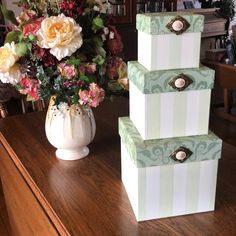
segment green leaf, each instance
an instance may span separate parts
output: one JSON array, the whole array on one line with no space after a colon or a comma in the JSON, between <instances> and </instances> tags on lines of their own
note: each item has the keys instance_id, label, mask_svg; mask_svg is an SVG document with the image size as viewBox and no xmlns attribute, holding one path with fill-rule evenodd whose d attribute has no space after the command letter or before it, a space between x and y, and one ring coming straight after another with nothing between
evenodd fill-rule
<instances>
[{"instance_id":1,"label":"green leaf","mask_svg":"<svg viewBox=\"0 0 236 236\"><path fill-rule=\"evenodd\" d=\"M80 59L73 57L69 58L67 61L66 59L66 64L73 65L76 67L80 65Z\"/></svg>"},{"instance_id":2,"label":"green leaf","mask_svg":"<svg viewBox=\"0 0 236 236\"><path fill-rule=\"evenodd\" d=\"M92 39L96 46L97 47L102 47L103 46L103 42L101 37L95 36L96 37L92 37L94 38Z\"/></svg>"},{"instance_id":3,"label":"green leaf","mask_svg":"<svg viewBox=\"0 0 236 236\"><path fill-rule=\"evenodd\" d=\"M92 61L96 64L99 65L103 65L105 61L104 57L103 57L100 55L96 56L95 59L94 57Z\"/></svg>"},{"instance_id":4,"label":"green leaf","mask_svg":"<svg viewBox=\"0 0 236 236\"><path fill-rule=\"evenodd\" d=\"M89 83L89 78L85 75L81 75L79 78L79 79L84 81L88 83Z\"/></svg>"},{"instance_id":5,"label":"green leaf","mask_svg":"<svg viewBox=\"0 0 236 236\"><path fill-rule=\"evenodd\" d=\"M79 99L79 95L77 94L73 95L71 98L71 102L74 104L78 104Z\"/></svg>"},{"instance_id":6,"label":"green leaf","mask_svg":"<svg viewBox=\"0 0 236 236\"><path fill-rule=\"evenodd\" d=\"M96 53L104 58L106 57L106 52L104 48L103 47L100 47L96 48ZM102 65L104 63L103 61Z\"/></svg>"},{"instance_id":7,"label":"green leaf","mask_svg":"<svg viewBox=\"0 0 236 236\"><path fill-rule=\"evenodd\" d=\"M108 85L108 89L112 92L115 93L121 90L123 90L123 88L116 82L118 81L109 81Z\"/></svg>"},{"instance_id":8,"label":"green leaf","mask_svg":"<svg viewBox=\"0 0 236 236\"><path fill-rule=\"evenodd\" d=\"M23 43L20 43L16 44L16 53L18 57L21 57L25 56L28 52L28 45L27 44L22 42Z\"/></svg>"},{"instance_id":9,"label":"green leaf","mask_svg":"<svg viewBox=\"0 0 236 236\"><path fill-rule=\"evenodd\" d=\"M27 94L26 101L33 101L34 100L32 96L28 95Z\"/></svg>"},{"instance_id":10,"label":"green leaf","mask_svg":"<svg viewBox=\"0 0 236 236\"><path fill-rule=\"evenodd\" d=\"M97 30L103 28L104 26L104 24L103 19L98 16L94 18L92 22L92 26L93 30Z\"/></svg>"},{"instance_id":11,"label":"green leaf","mask_svg":"<svg viewBox=\"0 0 236 236\"><path fill-rule=\"evenodd\" d=\"M10 43L12 42L19 43L22 35L23 34L19 31L13 31L9 32L6 36L4 44L5 43Z\"/></svg>"},{"instance_id":12,"label":"green leaf","mask_svg":"<svg viewBox=\"0 0 236 236\"><path fill-rule=\"evenodd\" d=\"M5 6L1 5L0 6L0 7L2 14L3 15L5 19L10 21L15 25L19 24L18 23L16 19L15 15L13 11L7 9Z\"/></svg>"}]
</instances>

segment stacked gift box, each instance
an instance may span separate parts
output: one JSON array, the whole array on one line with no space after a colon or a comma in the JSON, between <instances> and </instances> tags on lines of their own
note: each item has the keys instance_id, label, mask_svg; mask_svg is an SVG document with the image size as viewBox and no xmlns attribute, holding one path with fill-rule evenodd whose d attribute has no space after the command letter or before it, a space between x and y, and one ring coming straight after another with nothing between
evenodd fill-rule
<instances>
[{"instance_id":1,"label":"stacked gift box","mask_svg":"<svg viewBox=\"0 0 236 236\"><path fill-rule=\"evenodd\" d=\"M138 61L128 62L128 75L130 83L130 117L119 118L119 132L121 140L122 179L132 207L137 220L140 221L214 210L218 161L221 155L222 142L215 134L208 130L211 90L214 84L214 71L199 64L201 34L203 30L204 16L188 13L170 12L172 13L160 13L138 14L136 23L138 32Z\"/></svg>"}]
</instances>

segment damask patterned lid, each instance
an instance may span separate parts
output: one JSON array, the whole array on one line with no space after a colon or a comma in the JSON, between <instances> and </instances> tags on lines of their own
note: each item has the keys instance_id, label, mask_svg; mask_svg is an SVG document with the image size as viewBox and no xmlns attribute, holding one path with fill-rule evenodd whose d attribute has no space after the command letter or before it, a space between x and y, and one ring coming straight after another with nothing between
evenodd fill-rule
<instances>
[{"instance_id":1,"label":"damask patterned lid","mask_svg":"<svg viewBox=\"0 0 236 236\"><path fill-rule=\"evenodd\" d=\"M121 139L127 150L131 159L137 167L145 167L165 165L177 164L193 162L199 161L219 159L221 156L222 140L217 137L213 132L209 131L209 135L185 136L187 137L171 138L160 139L150 140L142 140L140 135L136 128L133 124L129 117L123 117L119 119L119 132Z\"/></svg>"},{"instance_id":2,"label":"damask patterned lid","mask_svg":"<svg viewBox=\"0 0 236 236\"><path fill-rule=\"evenodd\" d=\"M137 61L129 61L128 64L128 77L136 86L142 93L147 94L156 93L171 92L182 91L195 90L208 89L212 89L214 85L214 79L215 71L207 67L201 65L199 68L181 69L169 70L165 70L149 71Z\"/></svg>"},{"instance_id":3,"label":"damask patterned lid","mask_svg":"<svg viewBox=\"0 0 236 236\"><path fill-rule=\"evenodd\" d=\"M202 15L184 12L165 12L161 13L155 13L137 14L136 19L136 26L137 30L138 30L145 33L153 35L164 34L173 34L180 35L184 33L197 32L201 32L203 31L204 23L204 16Z\"/></svg>"}]
</instances>

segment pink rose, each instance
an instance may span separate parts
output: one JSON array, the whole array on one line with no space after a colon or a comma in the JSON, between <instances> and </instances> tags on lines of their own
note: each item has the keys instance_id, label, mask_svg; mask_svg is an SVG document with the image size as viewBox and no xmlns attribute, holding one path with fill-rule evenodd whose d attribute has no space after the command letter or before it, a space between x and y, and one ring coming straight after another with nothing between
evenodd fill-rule
<instances>
[{"instance_id":1,"label":"pink rose","mask_svg":"<svg viewBox=\"0 0 236 236\"><path fill-rule=\"evenodd\" d=\"M86 72L92 74L90 73L94 73L96 70L96 64L94 63L90 63L86 65Z\"/></svg>"},{"instance_id":2,"label":"pink rose","mask_svg":"<svg viewBox=\"0 0 236 236\"><path fill-rule=\"evenodd\" d=\"M76 75L77 77L77 71L73 65L68 65L64 63L60 63L58 66L59 71L63 77L65 77L69 79L74 78Z\"/></svg>"},{"instance_id":3,"label":"pink rose","mask_svg":"<svg viewBox=\"0 0 236 236\"><path fill-rule=\"evenodd\" d=\"M24 94L26 94L30 96L35 101L39 99L38 93L39 83L37 80L31 79L27 77L25 77L21 79L20 84L21 88L20 92Z\"/></svg>"},{"instance_id":4,"label":"pink rose","mask_svg":"<svg viewBox=\"0 0 236 236\"><path fill-rule=\"evenodd\" d=\"M34 22L27 24L26 23L23 27L23 36L26 37L30 35L34 35L35 36L40 28L41 27L41 23L43 19L44 18L40 18L36 19Z\"/></svg>"},{"instance_id":5,"label":"pink rose","mask_svg":"<svg viewBox=\"0 0 236 236\"><path fill-rule=\"evenodd\" d=\"M82 91L79 92L80 100L82 104L86 105L86 104L92 107L97 107L104 99L105 95L105 91L96 84L95 83L91 83L89 87L89 91L86 90Z\"/></svg>"}]
</instances>

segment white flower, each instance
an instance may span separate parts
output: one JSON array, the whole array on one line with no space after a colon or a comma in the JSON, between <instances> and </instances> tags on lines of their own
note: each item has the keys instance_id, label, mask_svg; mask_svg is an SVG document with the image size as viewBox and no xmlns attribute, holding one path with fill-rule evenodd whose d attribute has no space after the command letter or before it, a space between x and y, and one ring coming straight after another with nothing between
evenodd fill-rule
<instances>
[{"instance_id":1,"label":"white flower","mask_svg":"<svg viewBox=\"0 0 236 236\"><path fill-rule=\"evenodd\" d=\"M107 35L109 34L109 30L108 27L104 27L103 30L104 34Z\"/></svg>"},{"instance_id":2,"label":"white flower","mask_svg":"<svg viewBox=\"0 0 236 236\"><path fill-rule=\"evenodd\" d=\"M22 76L21 72L20 71L19 66L16 62L18 59L16 52L15 44L13 41L11 44L7 43L4 46L0 47L0 80L4 83L9 83L14 85L18 83L21 80Z\"/></svg>"},{"instance_id":3,"label":"white flower","mask_svg":"<svg viewBox=\"0 0 236 236\"><path fill-rule=\"evenodd\" d=\"M106 41L106 35L104 34L102 34L101 37L103 41Z\"/></svg>"},{"instance_id":4,"label":"white flower","mask_svg":"<svg viewBox=\"0 0 236 236\"><path fill-rule=\"evenodd\" d=\"M109 35L109 39L114 39L114 32L111 31Z\"/></svg>"},{"instance_id":5,"label":"white flower","mask_svg":"<svg viewBox=\"0 0 236 236\"><path fill-rule=\"evenodd\" d=\"M16 56L16 51L15 44L13 41L11 44L7 43L4 46L0 47L0 73L4 73L8 72L18 59L17 54Z\"/></svg>"},{"instance_id":6,"label":"white flower","mask_svg":"<svg viewBox=\"0 0 236 236\"><path fill-rule=\"evenodd\" d=\"M0 80L4 83L9 83L13 85L17 85L15 84L19 83L23 76L20 71L19 66L20 65L16 64L14 65L10 68L8 72L2 73L0 73Z\"/></svg>"},{"instance_id":7,"label":"white flower","mask_svg":"<svg viewBox=\"0 0 236 236\"><path fill-rule=\"evenodd\" d=\"M108 5L106 0L95 0L95 3L99 6L99 10L100 12L105 14L106 12L107 14L108 9Z\"/></svg>"},{"instance_id":8,"label":"white flower","mask_svg":"<svg viewBox=\"0 0 236 236\"><path fill-rule=\"evenodd\" d=\"M95 5L93 8L94 11L100 11L99 7Z\"/></svg>"},{"instance_id":9,"label":"white flower","mask_svg":"<svg viewBox=\"0 0 236 236\"><path fill-rule=\"evenodd\" d=\"M62 14L58 16L52 16L43 20L41 24L41 27L37 34L39 42L38 43L40 47L45 48L51 48L50 53L55 56L59 60L65 57L70 56L78 49L80 48L83 42L81 34L82 28L77 24L73 18L67 17Z\"/></svg>"},{"instance_id":10,"label":"white flower","mask_svg":"<svg viewBox=\"0 0 236 236\"><path fill-rule=\"evenodd\" d=\"M63 113L67 111L69 108L68 104L64 102L60 102L62 103L59 103L58 108L59 111Z\"/></svg>"}]
</instances>

